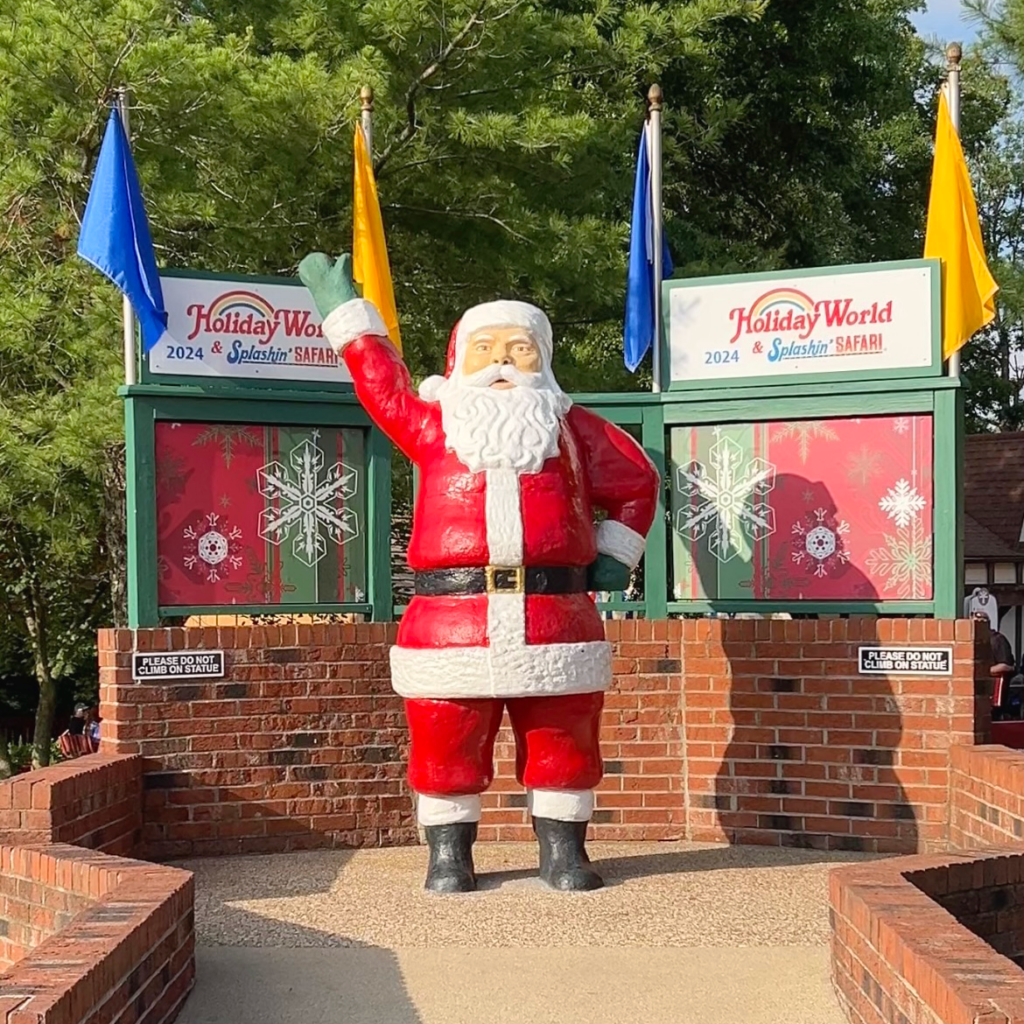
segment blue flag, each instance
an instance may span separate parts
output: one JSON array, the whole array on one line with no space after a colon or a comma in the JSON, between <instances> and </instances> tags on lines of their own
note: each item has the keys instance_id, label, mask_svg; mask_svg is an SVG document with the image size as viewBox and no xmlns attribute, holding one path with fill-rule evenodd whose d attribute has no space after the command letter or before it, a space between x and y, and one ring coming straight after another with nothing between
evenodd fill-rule
<instances>
[{"instance_id":1,"label":"blue flag","mask_svg":"<svg viewBox=\"0 0 1024 1024\"><path fill-rule=\"evenodd\" d=\"M140 326L144 352L149 352L165 332L167 319L147 218L135 168L120 116L115 107L111 112L96 167L79 235L78 254L109 278L130 300Z\"/></svg>"},{"instance_id":2,"label":"blue flag","mask_svg":"<svg viewBox=\"0 0 1024 1024\"><path fill-rule=\"evenodd\" d=\"M650 168L647 145L647 131L641 132L638 154L632 215L624 335L624 363L631 372L635 372L652 344L655 334L653 305L655 287L660 287L660 282L654 282L653 249L653 212ZM663 278L671 276L673 267L667 244L663 237Z\"/></svg>"}]
</instances>

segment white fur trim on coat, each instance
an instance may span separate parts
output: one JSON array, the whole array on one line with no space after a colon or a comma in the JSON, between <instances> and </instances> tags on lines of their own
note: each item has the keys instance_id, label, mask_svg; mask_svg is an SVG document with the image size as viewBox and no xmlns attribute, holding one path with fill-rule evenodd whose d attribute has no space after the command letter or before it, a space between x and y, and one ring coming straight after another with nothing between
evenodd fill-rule
<instances>
[{"instance_id":1,"label":"white fur trim on coat","mask_svg":"<svg viewBox=\"0 0 1024 1024\"><path fill-rule=\"evenodd\" d=\"M527 805L531 816L567 822L589 821L592 816L594 808L594 794L592 790L573 791L569 790L534 789L527 792Z\"/></svg>"},{"instance_id":2,"label":"white fur trim on coat","mask_svg":"<svg viewBox=\"0 0 1024 1024\"><path fill-rule=\"evenodd\" d=\"M640 562L645 546L645 538L635 530L616 520L606 519L599 524L596 531L596 543L598 552L612 557L632 569Z\"/></svg>"},{"instance_id":3,"label":"white fur trim on coat","mask_svg":"<svg viewBox=\"0 0 1024 1024\"><path fill-rule=\"evenodd\" d=\"M481 799L479 795L440 796L428 794L417 794L416 804L417 808L417 818L420 825L427 826L467 822L479 822L481 815Z\"/></svg>"},{"instance_id":4,"label":"white fur trim on coat","mask_svg":"<svg viewBox=\"0 0 1024 1024\"><path fill-rule=\"evenodd\" d=\"M340 356L349 343L363 336L388 337L387 328L374 304L362 298L355 298L334 309L323 322L322 330L335 352Z\"/></svg>"},{"instance_id":5,"label":"white fur trim on coat","mask_svg":"<svg viewBox=\"0 0 1024 1024\"><path fill-rule=\"evenodd\" d=\"M441 375L433 375L424 379L419 386L418 391L419 396L425 401L430 402L436 402L439 400L440 390L447 381L447 378Z\"/></svg>"},{"instance_id":6,"label":"white fur trim on coat","mask_svg":"<svg viewBox=\"0 0 1024 1024\"><path fill-rule=\"evenodd\" d=\"M392 688L403 697L436 699L514 697L606 691L612 679L612 648L606 640L574 643L524 645L502 649L482 647L413 648L393 646L390 652Z\"/></svg>"}]
</instances>

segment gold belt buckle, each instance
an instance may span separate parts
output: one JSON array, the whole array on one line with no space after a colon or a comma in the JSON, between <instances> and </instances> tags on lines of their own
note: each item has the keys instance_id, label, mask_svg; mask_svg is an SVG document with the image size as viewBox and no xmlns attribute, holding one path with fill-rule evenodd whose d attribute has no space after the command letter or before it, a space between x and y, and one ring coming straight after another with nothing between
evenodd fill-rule
<instances>
[{"instance_id":1,"label":"gold belt buckle","mask_svg":"<svg viewBox=\"0 0 1024 1024\"><path fill-rule=\"evenodd\" d=\"M513 594L521 594L525 592L525 566L506 566L486 565L485 570L485 587L488 594L508 593Z\"/></svg>"}]
</instances>

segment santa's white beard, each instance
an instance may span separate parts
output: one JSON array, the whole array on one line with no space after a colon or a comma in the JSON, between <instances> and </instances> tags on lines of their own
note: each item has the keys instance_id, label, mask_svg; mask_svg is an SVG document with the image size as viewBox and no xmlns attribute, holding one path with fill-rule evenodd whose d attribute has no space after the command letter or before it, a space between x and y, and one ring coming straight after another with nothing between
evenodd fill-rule
<instances>
[{"instance_id":1,"label":"santa's white beard","mask_svg":"<svg viewBox=\"0 0 1024 1024\"><path fill-rule=\"evenodd\" d=\"M469 377L454 377L446 381L438 393L447 447L473 472L505 468L527 473L539 472L546 460L558 454L561 419L571 406L571 401L547 373L527 374L511 366L489 366ZM517 384L514 388L496 389L489 386L500 378Z\"/></svg>"}]
</instances>

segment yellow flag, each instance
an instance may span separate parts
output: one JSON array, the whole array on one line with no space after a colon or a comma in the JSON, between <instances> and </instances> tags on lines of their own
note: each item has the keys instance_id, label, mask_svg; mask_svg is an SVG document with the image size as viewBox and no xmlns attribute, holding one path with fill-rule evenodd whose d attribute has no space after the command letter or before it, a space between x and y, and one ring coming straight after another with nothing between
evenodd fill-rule
<instances>
[{"instance_id":1,"label":"yellow flag","mask_svg":"<svg viewBox=\"0 0 1024 1024\"><path fill-rule=\"evenodd\" d=\"M942 260L943 330L943 357L947 358L958 350L980 329L992 321L995 315L994 297L998 287L987 266L972 186L958 135L952 123L945 95L942 91L940 95L933 168L927 220L924 256Z\"/></svg>"},{"instance_id":2,"label":"yellow flag","mask_svg":"<svg viewBox=\"0 0 1024 1024\"><path fill-rule=\"evenodd\" d=\"M376 306L388 329L388 335L398 350L402 350L392 281L381 215L373 170L362 129L357 123L355 130L354 150L353 257L353 278L362 288L362 296Z\"/></svg>"}]
</instances>

